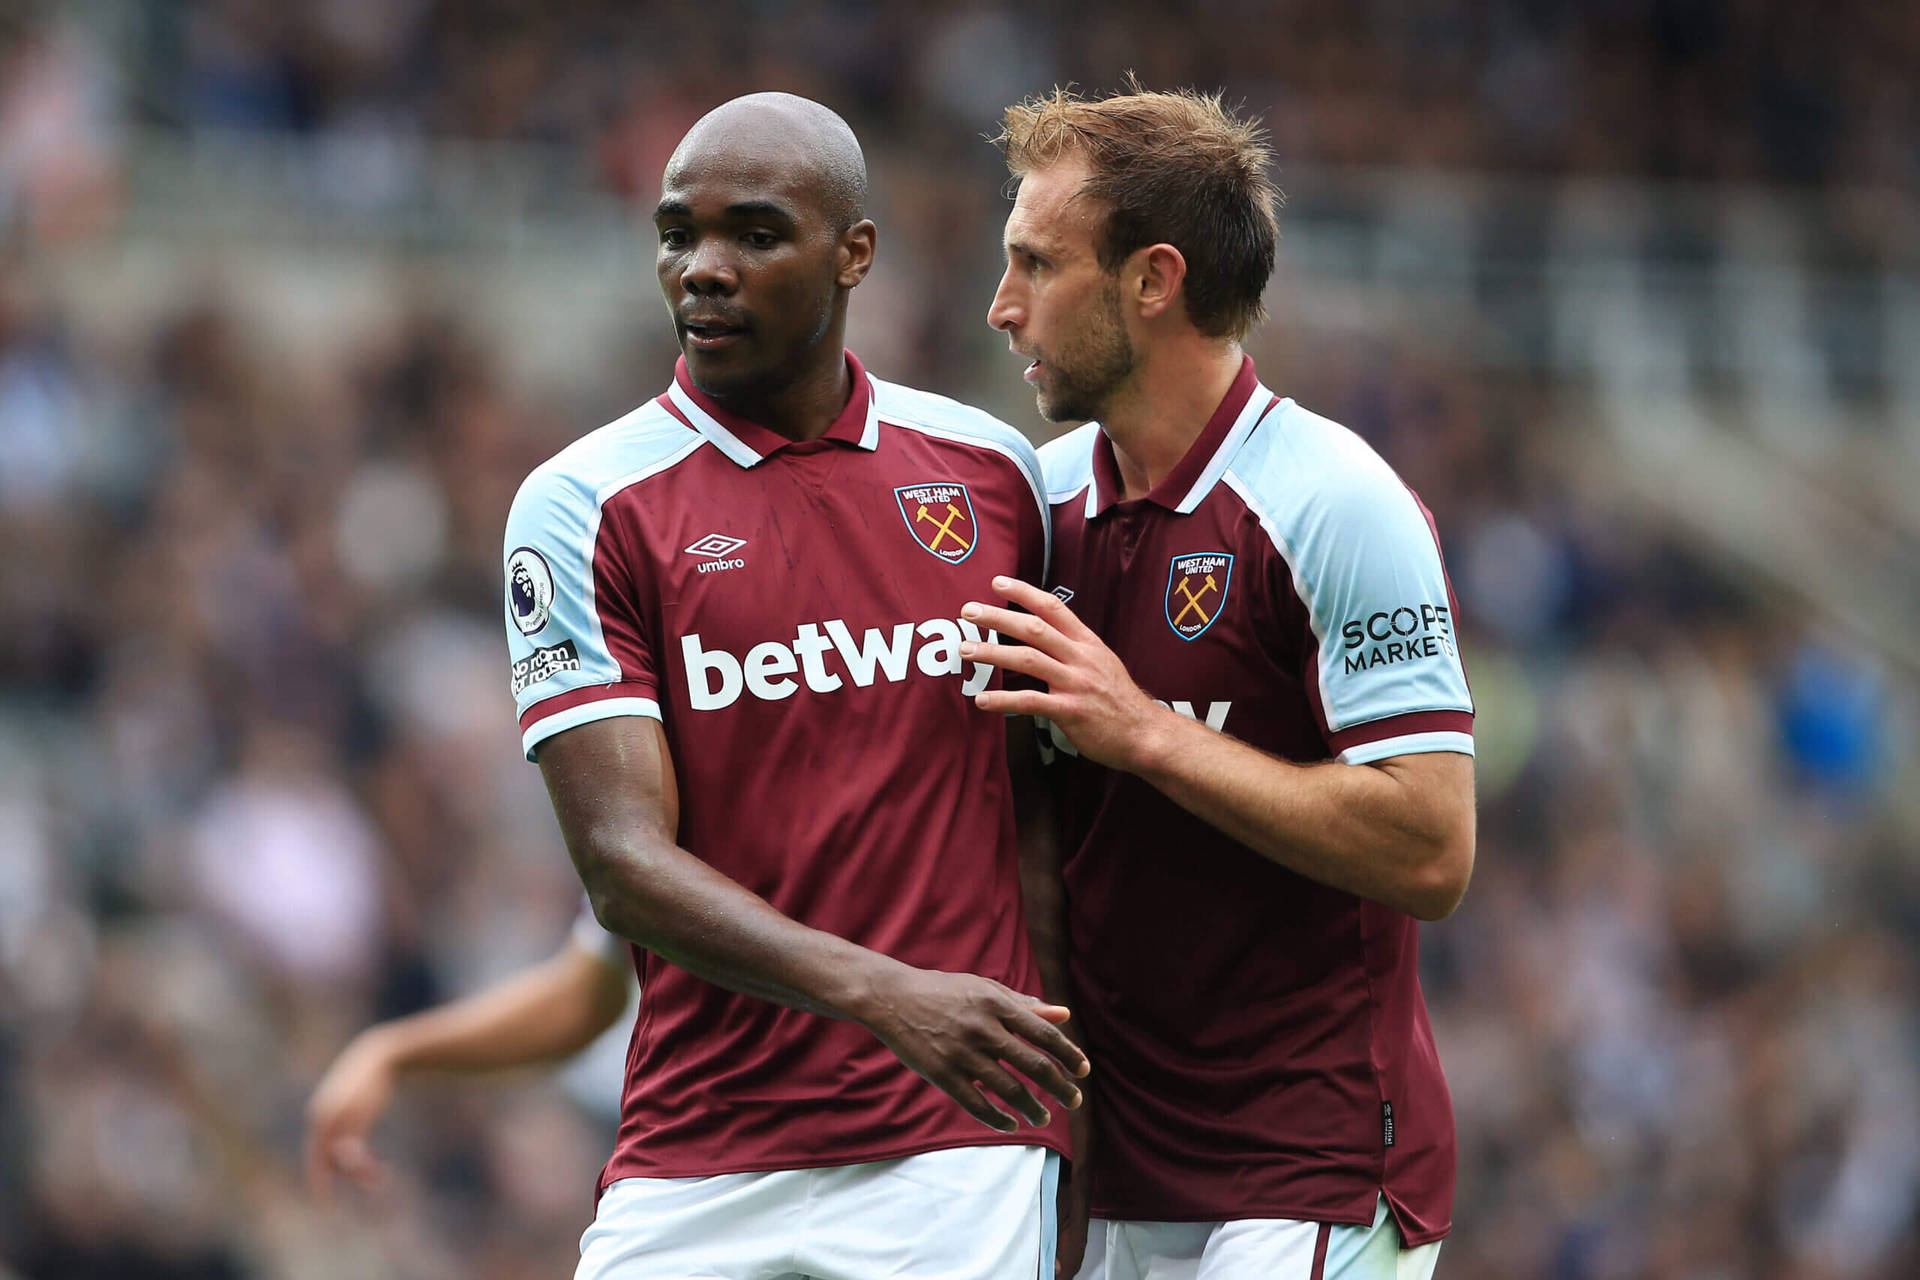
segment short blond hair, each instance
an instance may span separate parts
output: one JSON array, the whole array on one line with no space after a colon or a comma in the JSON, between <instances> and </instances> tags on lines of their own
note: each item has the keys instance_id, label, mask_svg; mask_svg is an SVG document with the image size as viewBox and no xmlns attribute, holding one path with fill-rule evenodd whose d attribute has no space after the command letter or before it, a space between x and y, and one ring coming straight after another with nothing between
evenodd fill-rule
<instances>
[{"instance_id":1,"label":"short blond hair","mask_svg":"<svg viewBox=\"0 0 1920 1280\"><path fill-rule=\"evenodd\" d=\"M1185 297L1188 316L1201 333L1240 340L1265 316L1262 296L1275 264L1279 193L1266 176L1271 157L1263 128L1225 105L1219 93L1146 91L1129 75L1126 92L1092 100L1061 86L1007 108L996 144L1004 149L1009 170L1017 179L1075 153L1086 159L1093 173L1082 190L1102 202L1105 217L1095 242L1102 269L1112 272L1134 251L1155 243L1173 244L1187 261Z\"/></svg>"}]
</instances>

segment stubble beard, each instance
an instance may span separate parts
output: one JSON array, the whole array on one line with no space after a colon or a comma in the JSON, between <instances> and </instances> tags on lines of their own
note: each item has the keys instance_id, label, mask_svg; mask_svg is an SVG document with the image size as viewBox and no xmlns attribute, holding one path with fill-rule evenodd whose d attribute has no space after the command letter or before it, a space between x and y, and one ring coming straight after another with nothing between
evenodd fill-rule
<instances>
[{"instance_id":1,"label":"stubble beard","mask_svg":"<svg viewBox=\"0 0 1920 1280\"><path fill-rule=\"evenodd\" d=\"M1133 374L1139 360L1128 336L1121 311L1118 280L1108 280L1081 328L1064 341L1056 357L1042 362L1052 373L1052 385L1036 392L1038 411L1050 421L1091 421L1101 417L1115 390Z\"/></svg>"}]
</instances>

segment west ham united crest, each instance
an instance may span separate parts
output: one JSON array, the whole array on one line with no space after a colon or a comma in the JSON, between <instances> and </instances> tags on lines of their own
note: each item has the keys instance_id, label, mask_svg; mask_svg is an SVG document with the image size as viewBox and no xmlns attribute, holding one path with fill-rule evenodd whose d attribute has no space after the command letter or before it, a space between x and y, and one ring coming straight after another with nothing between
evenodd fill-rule
<instances>
[{"instance_id":1,"label":"west ham united crest","mask_svg":"<svg viewBox=\"0 0 1920 1280\"><path fill-rule=\"evenodd\" d=\"M1194 640L1208 629L1219 615L1228 593L1234 556L1223 552L1181 554L1172 558L1165 602L1166 617L1175 634L1188 641Z\"/></svg>"},{"instance_id":2,"label":"west ham united crest","mask_svg":"<svg viewBox=\"0 0 1920 1280\"><path fill-rule=\"evenodd\" d=\"M966 486L960 483L934 482L899 487L894 490L899 508L909 530L922 547L946 562L956 564L966 559L972 552L976 536L975 518Z\"/></svg>"}]
</instances>

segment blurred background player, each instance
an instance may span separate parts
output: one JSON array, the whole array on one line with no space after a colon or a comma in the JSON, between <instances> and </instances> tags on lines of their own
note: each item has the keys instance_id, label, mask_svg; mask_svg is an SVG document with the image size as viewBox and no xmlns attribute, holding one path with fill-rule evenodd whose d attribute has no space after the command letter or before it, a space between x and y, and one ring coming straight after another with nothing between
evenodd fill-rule
<instances>
[{"instance_id":1,"label":"blurred background player","mask_svg":"<svg viewBox=\"0 0 1920 1280\"><path fill-rule=\"evenodd\" d=\"M371 1136L400 1084L441 1074L476 1075L558 1063L583 1051L618 1021L635 989L630 950L623 941L603 931L585 903L565 943L554 955L503 983L439 1007L379 1023L360 1032L333 1061L316 1086L307 1106L306 1165L309 1188L325 1201L338 1177L370 1193L379 1191L388 1173L372 1151Z\"/></svg>"},{"instance_id":2,"label":"blurred background player","mask_svg":"<svg viewBox=\"0 0 1920 1280\"><path fill-rule=\"evenodd\" d=\"M874 261L864 159L847 124L815 101L756 93L704 115L668 160L656 216L659 280L684 350L669 391L536 467L514 501L505 536L505 612L523 747L540 765L562 831L601 924L636 945L645 996L633 1035L621 1128L576 1273L584 1280L679 1280L695 1271L732 1280L859 1280L885 1273L999 1279L1052 1273L1056 1181L1066 1133L1032 1090L1075 1107L1085 1058L1057 1027L1068 1011L1038 998L1038 967L1026 929L1005 722L970 705L993 671L960 661L960 604L998 573L1044 574L1049 534L1037 460L1020 434L973 408L873 379L843 344L848 300Z\"/></svg>"},{"instance_id":3,"label":"blurred background player","mask_svg":"<svg viewBox=\"0 0 1920 1280\"><path fill-rule=\"evenodd\" d=\"M321 1073L358 1029L491 986L553 954L580 895L539 778L502 725L500 553L503 512L531 467L656 391L677 351L646 230L664 160L699 113L736 93L783 88L833 105L864 144L885 248L850 314L848 342L877 373L952 395L1047 438L1000 335L979 322L999 279L1006 168L989 137L1006 104L1057 83L1219 86L1270 127L1287 203L1268 320L1246 343L1266 384L1362 434L1434 510L1458 594L1475 699L1480 851L1470 894L1444 928L1422 930L1422 980L1459 1122L1456 1215L1442 1276L1918 1275L1920 967L1920 563L1916 103L1920 8L1871 0L1308 5L711 3L34 0L0 4L0 804L0 1265L23 1277L549 1280L572 1269L590 1209L579 1179L611 1150L619 1061L472 1088L412 1088L376 1135L400 1186L375 1215L319 1208L301 1178L302 1113Z\"/></svg>"},{"instance_id":4,"label":"blurred background player","mask_svg":"<svg viewBox=\"0 0 1920 1280\"><path fill-rule=\"evenodd\" d=\"M1421 502L1357 435L1267 390L1240 344L1260 318L1277 236L1266 149L1255 126L1197 92L1157 93L1136 91L1090 101L1062 91L1008 109L1003 144L1020 190L1004 231L1007 267L988 317L1023 359L1044 417L1089 422L1043 448L1057 542L1050 587L998 580L994 587L1033 616L971 604L963 615L1025 644L966 644L961 652L1043 681L1046 690L982 691L981 707L1038 717L1058 748L1068 985L1099 1074L1091 1120L1089 1280L1426 1280L1453 1219L1454 1118L1418 979L1417 921L1448 916L1464 894L1474 861L1473 717L1437 535Z\"/></svg>"}]
</instances>

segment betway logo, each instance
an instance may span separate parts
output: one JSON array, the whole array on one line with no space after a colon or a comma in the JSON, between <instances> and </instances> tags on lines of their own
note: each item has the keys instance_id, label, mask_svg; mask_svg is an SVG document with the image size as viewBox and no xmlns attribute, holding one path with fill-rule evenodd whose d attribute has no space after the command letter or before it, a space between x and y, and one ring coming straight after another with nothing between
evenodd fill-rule
<instances>
[{"instance_id":1,"label":"betway logo","mask_svg":"<svg viewBox=\"0 0 1920 1280\"><path fill-rule=\"evenodd\" d=\"M886 630L868 627L857 640L841 618L798 625L793 642L770 641L756 644L741 658L723 649L705 650L698 632L685 635L680 639L691 708L696 711L715 710L731 706L745 692L760 700L777 701L792 696L803 685L814 693L831 693L850 681L857 687L906 680L911 668L934 677L963 674L959 649L962 640L983 640L979 627L960 619L936 618L918 623L902 622ZM986 688L994 669L985 663L973 663L960 689L969 698ZM985 640L997 640L996 633L986 632Z\"/></svg>"}]
</instances>

